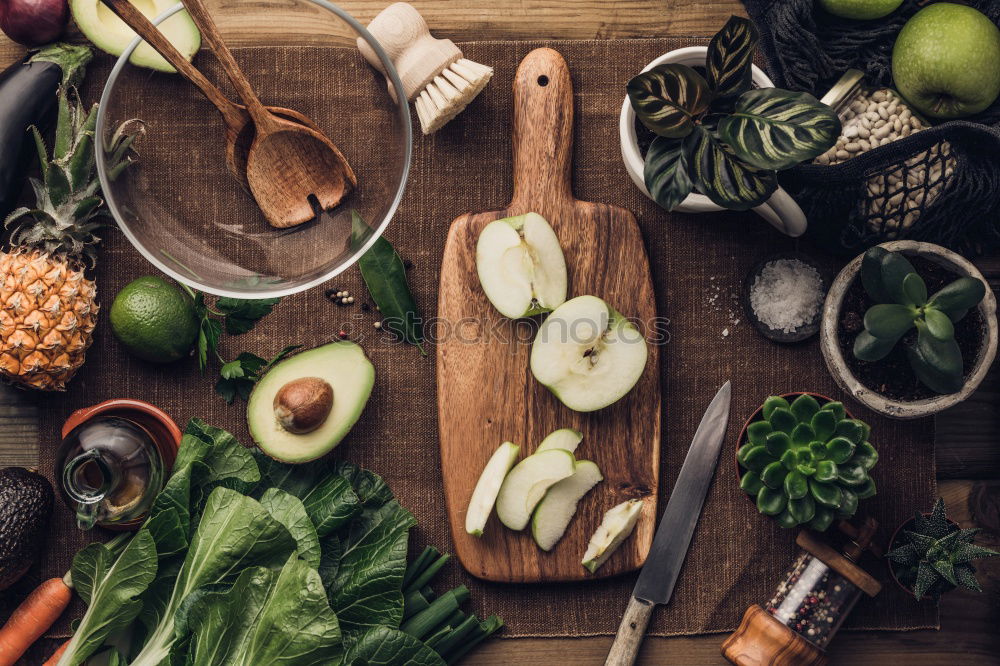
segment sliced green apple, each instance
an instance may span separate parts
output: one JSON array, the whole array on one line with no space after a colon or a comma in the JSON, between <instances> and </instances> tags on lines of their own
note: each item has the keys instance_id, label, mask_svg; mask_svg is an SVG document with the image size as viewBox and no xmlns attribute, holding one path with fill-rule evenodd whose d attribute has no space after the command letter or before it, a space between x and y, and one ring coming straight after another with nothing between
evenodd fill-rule
<instances>
[{"instance_id":1,"label":"sliced green apple","mask_svg":"<svg viewBox=\"0 0 1000 666\"><path fill-rule=\"evenodd\" d=\"M473 536L481 536L495 503L502 484L508 472L516 461L520 447L509 441L501 444L487 463L476 484L469 503L466 516L466 531Z\"/></svg>"},{"instance_id":2,"label":"sliced green apple","mask_svg":"<svg viewBox=\"0 0 1000 666\"><path fill-rule=\"evenodd\" d=\"M487 225L480 234L477 245L476 260L479 279L488 299L501 314L511 318L530 316L551 310L565 302L567 290L567 274L564 256L556 235L546 220L536 212L498 220Z\"/></svg>"},{"instance_id":3,"label":"sliced green apple","mask_svg":"<svg viewBox=\"0 0 1000 666\"><path fill-rule=\"evenodd\" d=\"M603 477L597 465L591 461L576 461L574 473L570 476L551 486L533 513L531 524L533 538L539 547L549 552L563 536L576 511L579 500L598 483L602 481Z\"/></svg>"},{"instance_id":4,"label":"sliced green apple","mask_svg":"<svg viewBox=\"0 0 1000 666\"><path fill-rule=\"evenodd\" d=\"M532 346L530 364L534 377L553 392L567 407L576 411L587 412L603 408L619 400L637 383L645 367L648 353L646 342L637 328L613 308L599 298L587 295L574 298L555 309L541 325Z\"/></svg>"},{"instance_id":5,"label":"sliced green apple","mask_svg":"<svg viewBox=\"0 0 1000 666\"><path fill-rule=\"evenodd\" d=\"M575 470L575 457L567 451L560 449L552 449L529 456L516 465L507 475L502 484L496 502L497 515L503 524L514 530L522 530L529 522L532 512L551 486L573 474Z\"/></svg>"},{"instance_id":6,"label":"sliced green apple","mask_svg":"<svg viewBox=\"0 0 1000 666\"><path fill-rule=\"evenodd\" d=\"M568 428L565 428L554 431L546 436L539 445L535 452L536 453L546 450L555 449L561 449L574 453L583 437L579 431Z\"/></svg>"},{"instance_id":7,"label":"sliced green apple","mask_svg":"<svg viewBox=\"0 0 1000 666\"><path fill-rule=\"evenodd\" d=\"M627 501L615 506L606 512L600 525L591 538L581 564L592 573L602 566L632 532L640 516L643 502L637 499Z\"/></svg>"},{"instance_id":8,"label":"sliced green apple","mask_svg":"<svg viewBox=\"0 0 1000 666\"><path fill-rule=\"evenodd\" d=\"M120 56L137 35L124 22L99 0L70 0L69 5L73 17L81 32L98 48L114 56ZM182 10L158 24L158 28L187 60L191 60L200 48L201 35L187 12ZM174 74L175 69L145 42L136 47L128 61L135 65ZM130 0L147 18L153 19L176 4L173 0Z\"/></svg>"}]
</instances>

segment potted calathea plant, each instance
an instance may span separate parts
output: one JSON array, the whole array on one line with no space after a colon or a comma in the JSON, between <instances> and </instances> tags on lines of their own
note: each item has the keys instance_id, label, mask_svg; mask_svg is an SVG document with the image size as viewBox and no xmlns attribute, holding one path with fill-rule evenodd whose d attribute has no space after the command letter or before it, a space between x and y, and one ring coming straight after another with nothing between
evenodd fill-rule
<instances>
[{"instance_id":1,"label":"potted calathea plant","mask_svg":"<svg viewBox=\"0 0 1000 666\"><path fill-rule=\"evenodd\" d=\"M824 309L822 328L822 350L829 369L839 384L872 409L902 419L932 414L967 398L981 382L994 358L997 343L996 300L979 272L968 261L940 246L910 241L899 241L874 247L846 267L832 285Z\"/></svg>"},{"instance_id":2,"label":"potted calathea plant","mask_svg":"<svg viewBox=\"0 0 1000 666\"><path fill-rule=\"evenodd\" d=\"M774 518L781 527L788 528L803 525L824 532L836 519L849 518L857 511L859 501L876 495L876 486L869 473L878 461L878 453L869 440L871 430L867 424L850 416L842 403L817 394L796 393L769 397L753 414L743 427L736 456L741 488L755 501L758 511Z\"/></svg>"},{"instance_id":3,"label":"potted calathea plant","mask_svg":"<svg viewBox=\"0 0 1000 666\"><path fill-rule=\"evenodd\" d=\"M842 125L836 113L809 94L778 89L751 63L759 36L751 21L732 16L720 32L716 34L702 57L704 75L694 67L676 60L698 59L697 48L684 49L684 59L667 53L660 62L628 81L628 107L623 107L622 151L631 176L641 153L635 127L624 127L633 120L629 110L653 136L643 158L642 181L649 196L666 210L755 209L774 223L767 211L782 217L783 209L793 209L802 222L786 223L784 230L794 236L804 231L805 219L789 196L767 203L779 189L777 172L818 156L835 143ZM709 208L691 204L700 194L711 202Z\"/></svg>"},{"instance_id":4,"label":"potted calathea plant","mask_svg":"<svg viewBox=\"0 0 1000 666\"><path fill-rule=\"evenodd\" d=\"M1000 553L972 543L979 529L960 529L958 525L947 518L943 499L939 499L930 513L918 513L898 528L892 538L891 549L886 555L891 573L895 581L919 600L928 597L937 602L942 594L960 586L975 591L982 591L975 576L973 560L996 556Z\"/></svg>"}]
</instances>

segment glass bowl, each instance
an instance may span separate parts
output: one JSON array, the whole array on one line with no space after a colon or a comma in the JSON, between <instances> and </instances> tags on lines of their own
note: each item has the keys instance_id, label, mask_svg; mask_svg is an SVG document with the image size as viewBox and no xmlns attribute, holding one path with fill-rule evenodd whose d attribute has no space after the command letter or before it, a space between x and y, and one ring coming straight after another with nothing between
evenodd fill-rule
<instances>
[{"instance_id":1,"label":"glass bowl","mask_svg":"<svg viewBox=\"0 0 1000 666\"><path fill-rule=\"evenodd\" d=\"M270 227L246 188L226 169L225 130L220 113L190 84L176 74L159 73L127 63L140 41L137 37L115 63L102 93L96 136L109 138L121 121L142 119L146 133L135 142L138 161L116 176L110 173L105 140L96 152L99 177L108 206L119 227L140 253L158 269L195 289L220 296L262 298L290 295L327 281L351 266L386 229L402 198L411 160L412 135L408 105L393 102L382 74L370 67L355 47L360 36L374 49L395 89L403 89L390 59L366 29L343 10L324 0L292 0L257 17L241 17L241 25L263 25L260 42L229 40L236 58L265 104L291 108L308 115L345 155L357 175L357 188L336 208L305 224L283 230ZM238 100L212 53L206 49L198 54L193 63L231 99ZM184 8L179 3L153 21L158 24ZM356 212L366 224L359 226L351 223Z\"/></svg>"}]
</instances>

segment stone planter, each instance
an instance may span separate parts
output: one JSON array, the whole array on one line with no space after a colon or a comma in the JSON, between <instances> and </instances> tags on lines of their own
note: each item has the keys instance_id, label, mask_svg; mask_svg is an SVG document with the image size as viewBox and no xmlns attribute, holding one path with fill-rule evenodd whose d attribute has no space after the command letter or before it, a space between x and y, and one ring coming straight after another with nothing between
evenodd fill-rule
<instances>
[{"instance_id":1,"label":"stone planter","mask_svg":"<svg viewBox=\"0 0 1000 666\"><path fill-rule=\"evenodd\" d=\"M863 254L850 262L838 275L832 284L825 301L820 333L822 354L830 373L841 388L870 409L890 417L900 419L911 419L929 416L962 402L973 393L985 377L996 354L998 339L998 329L996 315L996 299L989 286L978 308L983 318L986 330L972 368L966 377L964 385L958 392L908 402L891 399L862 384L852 373L840 349L839 336L842 303L848 290L859 274ZM985 281L982 275L971 262L951 251L938 245L914 241L901 240L880 244L885 250L901 252L906 255L919 257L937 264L959 275L970 276Z\"/></svg>"}]
</instances>

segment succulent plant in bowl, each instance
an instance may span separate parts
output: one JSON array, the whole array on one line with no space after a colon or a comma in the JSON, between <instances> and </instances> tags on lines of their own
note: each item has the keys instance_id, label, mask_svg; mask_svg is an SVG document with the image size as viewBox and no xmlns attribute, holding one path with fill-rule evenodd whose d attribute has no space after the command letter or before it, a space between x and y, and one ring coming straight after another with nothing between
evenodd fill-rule
<instances>
[{"instance_id":1,"label":"succulent plant in bowl","mask_svg":"<svg viewBox=\"0 0 1000 666\"><path fill-rule=\"evenodd\" d=\"M1000 553L972 543L979 529L963 529L947 518L943 499L939 499L930 514L915 513L914 518L901 525L893 536L890 550L886 555L894 580L920 600L926 596L938 601L941 594L960 586L975 591L980 591L972 560L1000 555Z\"/></svg>"},{"instance_id":2,"label":"succulent plant in bowl","mask_svg":"<svg viewBox=\"0 0 1000 666\"><path fill-rule=\"evenodd\" d=\"M836 518L848 518L856 512L859 501L876 494L876 486L869 473L878 460L878 453L869 441L870 429L867 424L848 415L842 403L827 400L821 405L814 394L802 393L789 402L786 397L770 396L746 425L737 457L741 470L740 487L755 500L759 512L775 517L779 525L786 528L805 525L818 531L825 531Z\"/></svg>"},{"instance_id":3,"label":"succulent plant in bowl","mask_svg":"<svg viewBox=\"0 0 1000 666\"><path fill-rule=\"evenodd\" d=\"M717 205L732 210L747 210L765 203L778 188L777 172L813 158L833 146L842 128L837 113L808 94L773 88L752 89L752 59L759 35L750 20L733 16L711 40L705 63L705 77L690 66L676 63L661 64L632 78L626 86L631 105L643 125L657 135L645 155L644 182L652 198L667 211L675 208L693 191L701 192Z\"/></svg>"},{"instance_id":4,"label":"succulent plant in bowl","mask_svg":"<svg viewBox=\"0 0 1000 666\"><path fill-rule=\"evenodd\" d=\"M886 357L908 332L916 328L916 343L905 346L907 359L916 377L927 387L939 394L955 393L964 386L963 356L955 337L955 324L984 299L986 288L983 281L969 276L957 278L930 296L924 280L903 254L876 246L866 251L861 264L861 280L868 295L875 303L864 314L864 327L855 340L852 353L861 361L876 362Z\"/></svg>"}]
</instances>

